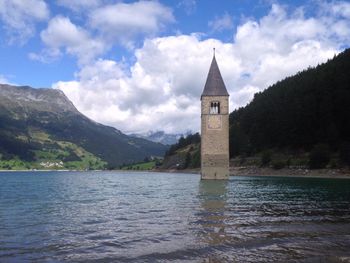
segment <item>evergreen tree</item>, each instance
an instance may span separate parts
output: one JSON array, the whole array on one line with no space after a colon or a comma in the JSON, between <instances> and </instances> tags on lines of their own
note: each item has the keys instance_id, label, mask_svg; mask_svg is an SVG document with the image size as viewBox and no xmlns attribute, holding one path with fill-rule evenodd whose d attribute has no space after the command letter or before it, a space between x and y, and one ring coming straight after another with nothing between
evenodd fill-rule
<instances>
[{"instance_id":1,"label":"evergreen tree","mask_svg":"<svg viewBox=\"0 0 350 263\"><path fill-rule=\"evenodd\" d=\"M350 48L326 63L303 71L276 83L262 92L255 94L254 99L246 107L235 110L230 115L230 157L244 154L249 156L251 152L255 153L274 148L280 149L301 150L310 151L316 144L324 143L330 146L330 151L338 151L344 141L350 141Z\"/></svg>"}]
</instances>

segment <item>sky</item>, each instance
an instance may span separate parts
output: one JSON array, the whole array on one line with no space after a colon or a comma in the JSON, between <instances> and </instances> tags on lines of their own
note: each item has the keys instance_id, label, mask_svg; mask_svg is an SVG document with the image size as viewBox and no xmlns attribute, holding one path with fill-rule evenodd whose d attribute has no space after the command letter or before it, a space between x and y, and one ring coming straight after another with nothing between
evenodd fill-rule
<instances>
[{"instance_id":1,"label":"sky","mask_svg":"<svg viewBox=\"0 0 350 263\"><path fill-rule=\"evenodd\" d=\"M232 0L184 0L134 1L98 0L0 0L0 83L31 86L37 88L52 88L62 90L79 111L95 121L114 127L126 133L142 133L160 130L170 133L197 132L200 128L200 98L215 48L217 61L230 96L230 112L250 102L256 92L262 91L274 83L309 67L315 66L326 61L350 46L350 1Z\"/></svg>"}]
</instances>

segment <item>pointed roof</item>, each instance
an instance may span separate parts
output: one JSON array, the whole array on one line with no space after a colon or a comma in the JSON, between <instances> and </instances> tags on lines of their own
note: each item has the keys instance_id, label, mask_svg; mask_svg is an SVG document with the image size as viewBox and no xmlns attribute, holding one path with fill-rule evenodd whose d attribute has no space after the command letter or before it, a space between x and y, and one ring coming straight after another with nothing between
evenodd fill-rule
<instances>
[{"instance_id":1,"label":"pointed roof","mask_svg":"<svg viewBox=\"0 0 350 263\"><path fill-rule=\"evenodd\" d=\"M215 52L211 64L207 78L203 92L201 96L229 96L228 92L227 91L223 80L215 57Z\"/></svg>"}]
</instances>

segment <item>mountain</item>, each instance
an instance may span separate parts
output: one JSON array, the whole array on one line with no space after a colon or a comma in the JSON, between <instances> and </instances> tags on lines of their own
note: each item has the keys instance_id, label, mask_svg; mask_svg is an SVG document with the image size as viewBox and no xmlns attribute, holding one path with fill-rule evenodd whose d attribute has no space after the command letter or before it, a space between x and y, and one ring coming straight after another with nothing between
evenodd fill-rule
<instances>
[{"instance_id":1,"label":"mountain","mask_svg":"<svg viewBox=\"0 0 350 263\"><path fill-rule=\"evenodd\" d=\"M164 158L163 163L160 169L195 169L200 167L200 144L201 138L198 132L195 134L190 134L185 137L183 135L176 144L171 145L169 149L166 152Z\"/></svg>"},{"instance_id":2,"label":"mountain","mask_svg":"<svg viewBox=\"0 0 350 263\"><path fill-rule=\"evenodd\" d=\"M13 86L0 84L0 160L17 160L46 167L55 166L73 168L79 163L84 163L86 168L101 168L105 167L114 168L124 163L130 163L140 161L149 156L162 156L166 150L166 146L139 138L128 136L116 129L94 122L79 112L69 100L62 91L53 89L36 89L26 86Z\"/></svg>"},{"instance_id":3,"label":"mountain","mask_svg":"<svg viewBox=\"0 0 350 263\"><path fill-rule=\"evenodd\" d=\"M161 143L165 145L171 145L177 143L180 138L184 136L186 136L190 134L190 132L188 132L184 134L179 133L177 134L168 134L163 131L149 131L149 132L142 134L130 134L130 136L132 136L149 140L154 142Z\"/></svg>"},{"instance_id":4,"label":"mountain","mask_svg":"<svg viewBox=\"0 0 350 263\"><path fill-rule=\"evenodd\" d=\"M350 149L349 145L350 139L350 49L347 49L327 62L314 68L310 68L276 83L262 92L255 94L254 99L246 106L236 110L230 114L230 153L231 157L239 155L249 155L269 149L275 149L291 151L310 151L319 144L323 144L323 149L328 148L330 152L338 153L345 151L350 156Z\"/></svg>"}]
</instances>

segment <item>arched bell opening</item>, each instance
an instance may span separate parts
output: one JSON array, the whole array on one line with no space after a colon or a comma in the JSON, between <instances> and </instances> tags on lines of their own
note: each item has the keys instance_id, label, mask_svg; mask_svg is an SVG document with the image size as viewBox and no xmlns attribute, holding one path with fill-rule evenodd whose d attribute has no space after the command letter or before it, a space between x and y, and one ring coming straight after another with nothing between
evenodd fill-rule
<instances>
[{"instance_id":1,"label":"arched bell opening","mask_svg":"<svg viewBox=\"0 0 350 263\"><path fill-rule=\"evenodd\" d=\"M218 101L214 102L211 102L209 112L211 114L220 114L220 102L216 102Z\"/></svg>"}]
</instances>

